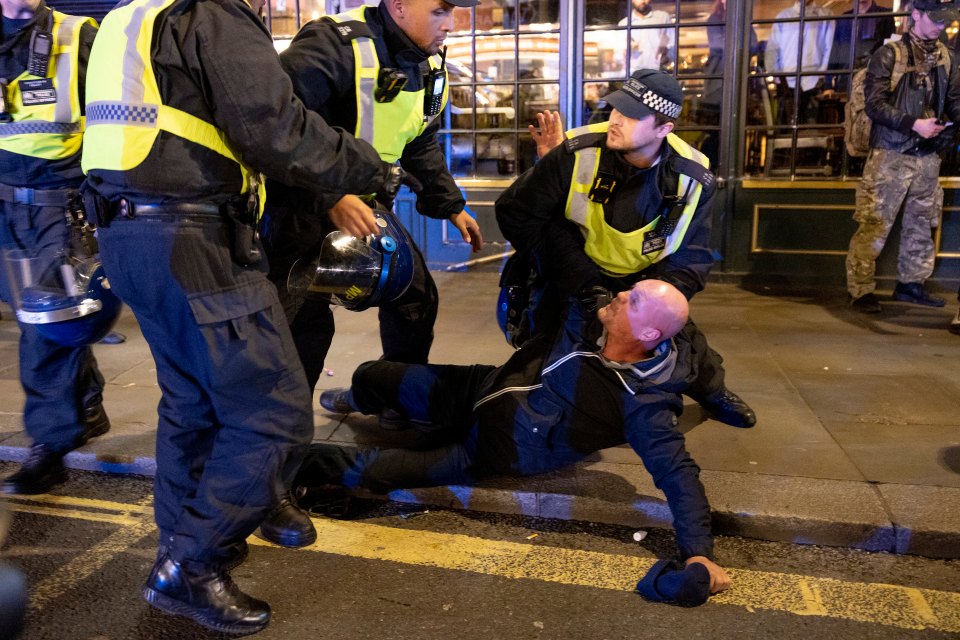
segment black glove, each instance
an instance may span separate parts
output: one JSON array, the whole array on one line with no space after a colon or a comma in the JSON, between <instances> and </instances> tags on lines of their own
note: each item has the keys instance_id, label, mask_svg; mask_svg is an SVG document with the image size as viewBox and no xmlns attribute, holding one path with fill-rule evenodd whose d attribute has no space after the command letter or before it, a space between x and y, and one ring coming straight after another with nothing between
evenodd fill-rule
<instances>
[{"instance_id":1,"label":"black glove","mask_svg":"<svg viewBox=\"0 0 960 640\"><path fill-rule=\"evenodd\" d=\"M398 165L389 165L388 171L381 189L377 194L392 201L396 196L402 185L406 185L415 193L419 193L424 188L421 182Z\"/></svg>"},{"instance_id":2,"label":"black glove","mask_svg":"<svg viewBox=\"0 0 960 640\"><path fill-rule=\"evenodd\" d=\"M592 314L609 304L612 300L613 294L603 286L597 285L593 285L582 288L577 294L576 297L587 312Z\"/></svg>"}]
</instances>

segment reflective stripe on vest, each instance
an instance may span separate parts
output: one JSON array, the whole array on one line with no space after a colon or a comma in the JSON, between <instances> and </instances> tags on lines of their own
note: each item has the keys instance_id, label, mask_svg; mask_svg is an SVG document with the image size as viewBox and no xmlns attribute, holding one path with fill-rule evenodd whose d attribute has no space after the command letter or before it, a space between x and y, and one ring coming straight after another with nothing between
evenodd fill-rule
<instances>
[{"instance_id":1,"label":"reflective stripe on vest","mask_svg":"<svg viewBox=\"0 0 960 640\"><path fill-rule=\"evenodd\" d=\"M233 150L225 134L214 125L184 111L163 104L151 61L151 54L156 21L176 0L135 0L112 10L104 20L94 44L88 65L86 131L82 168L85 173L96 169L123 171L134 169L146 159L162 130L206 148L237 163L242 173L244 194L254 185L261 197L261 211L264 200L263 182L258 174L248 167Z\"/></svg>"},{"instance_id":2,"label":"reflective stripe on vest","mask_svg":"<svg viewBox=\"0 0 960 640\"><path fill-rule=\"evenodd\" d=\"M79 45L81 28L84 24L97 25L91 18L71 16L52 10L52 48L46 77L51 80L52 89L27 90L31 102L44 102L45 104L24 104L23 81L41 81L45 80L29 74L25 71L10 83L8 97L12 122L0 124L0 150L21 155L50 160L67 158L80 152L84 125L79 97ZM39 93L53 91L45 96Z\"/></svg>"},{"instance_id":3,"label":"reflective stripe on vest","mask_svg":"<svg viewBox=\"0 0 960 640\"><path fill-rule=\"evenodd\" d=\"M380 68L380 63L373 38L360 36L352 39L355 67L355 84L357 119L354 135L370 144L376 149L383 161L392 163L398 161L406 145L422 134L434 117L424 122L424 100L425 88L414 92L402 91L390 102L376 102L375 95ZM361 6L353 10L327 17L336 22L358 21L366 23L365 7ZM438 69L440 62L439 55L429 58L431 68ZM445 83L441 114L447 103L448 89Z\"/></svg>"},{"instance_id":4,"label":"reflective stripe on vest","mask_svg":"<svg viewBox=\"0 0 960 640\"><path fill-rule=\"evenodd\" d=\"M585 238L585 252L604 272L617 277L639 272L675 252L681 245L699 202L702 186L699 182L683 174L679 175L678 196L688 195L687 203L673 231L667 236L665 246L660 250L643 253L645 234L654 230L660 220L660 216L642 228L626 233L609 226L604 219L603 205L588 199L597 175L601 151L600 147L588 147L575 152L575 164L564 215L579 226ZM708 169L710 160L671 132L665 140L682 157L694 160ZM601 123L578 128L567 132L566 137L571 138L588 133L606 133L609 123Z\"/></svg>"}]
</instances>

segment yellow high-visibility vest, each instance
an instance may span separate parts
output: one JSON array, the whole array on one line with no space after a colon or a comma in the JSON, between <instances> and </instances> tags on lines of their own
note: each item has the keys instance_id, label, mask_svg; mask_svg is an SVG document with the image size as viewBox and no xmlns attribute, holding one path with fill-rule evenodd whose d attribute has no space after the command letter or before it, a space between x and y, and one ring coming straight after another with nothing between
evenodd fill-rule
<instances>
[{"instance_id":1,"label":"yellow high-visibility vest","mask_svg":"<svg viewBox=\"0 0 960 640\"><path fill-rule=\"evenodd\" d=\"M424 104L425 88L415 91L400 91L391 102L376 102L375 95L380 69L380 64L373 39L365 35L355 35L351 41L355 63L356 105L357 118L354 136L371 144L385 162L395 163L401 156L406 145L422 134L435 116L424 119ZM352 21L366 22L365 8L362 6L347 12L327 17L340 24ZM431 68L436 69L440 67L440 56L436 55L429 58ZM445 81L441 114L448 100L448 88Z\"/></svg>"},{"instance_id":2,"label":"yellow high-visibility vest","mask_svg":"<svg viewBox=\"0 0 960 640\"><path fill-rule=\"evenodd\" d=\"M597 179L601 148L594 145L575 150L575 165L565 210L565 216L579 226L585 238L585 252L605 273L619 277L639 272L675 252L681 244L695 212L702 192L702 185L689 176L679 173L678 194L681 198L687 193L687 201L682 213L674 228L667 236L661 249L644 253L645 235L654 230L660 221L660 215L642 228L629 232L619 231L606 223L602 204L590 200L589 195ZM707 169L710 161L705 156L671 132L666 138L667 143L682 157L695 161ZM598 123L567 131L566 138L572 139L580 135L607 132L608 123Z\"/></svg>"},{"instance_id":3,"label":"yellow high-visibility vest","mask_svg":"<svg viewBox=\"0 0 960 640\"><path fill-rule=\"evenodd\" d=\"M88 66L86 92L86 141L82 157L82 169L86 173L92 170L128 171L137 167L146 159L161 130L200 145L239 164L243 179L243 194L254 188L259 191L261 212L265 199L262 178L241 160L222 131L212 124L184 111L163 104L151 61L151 53L156 23L163 13L178 0L134 0L112 10L104 20L92 49Z\"/></svg>"},{"instance_id":4,"label":"yellow high-visibility vest","mask_svg":"<svg viewBox=\"0 0 960 640\"><path fill-rule=\"evenodd\" d=\"M41 78L24 71L8 85L6 97L8 112L12 118L12 122L0 123L0 150L40 159L57 160L70 157L81 150L84 126L79 95L79 46L81 27L86 24L97 26L91 18L67 15L52 10L52 45L46 77Z\"/></svg>"}]
</instances>

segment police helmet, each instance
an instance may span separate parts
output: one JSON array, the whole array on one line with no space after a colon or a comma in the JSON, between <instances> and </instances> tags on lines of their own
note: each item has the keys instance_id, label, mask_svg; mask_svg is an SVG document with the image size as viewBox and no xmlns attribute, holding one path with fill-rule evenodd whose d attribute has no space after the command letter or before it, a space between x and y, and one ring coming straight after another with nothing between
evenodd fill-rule
<instances>
[{"instance_id":1,"label":"police helmet","mask_svg":"<svg viewBox=\"0 0 960 640\"><path fill-rule=\"evenodd\" d=\"M288 289L293 295L327 300L353 311L361 311L399 298L408 288L413 278L414 260L411 242L392 212L374 211L379 233L360 239L337 230L328 234L317 257L311 260L298 260L291 269L287 283Z\"/></svg>"},{"instance_id":2,"label":"police helmet","mask_svg":"<svg viewBox=\"0 0 960 640\"><path fill-rule=\"evenodd\" d=\"M120 315L122 303L111 290L98 255L81 259L61 253L53 263L28 256L22 250L4 252L12 290L16 299L16 315L20 322L35 326L39 334L53 342L66 346L78 347L98 342L112 329Z\"/></svg>"}]
</instances>

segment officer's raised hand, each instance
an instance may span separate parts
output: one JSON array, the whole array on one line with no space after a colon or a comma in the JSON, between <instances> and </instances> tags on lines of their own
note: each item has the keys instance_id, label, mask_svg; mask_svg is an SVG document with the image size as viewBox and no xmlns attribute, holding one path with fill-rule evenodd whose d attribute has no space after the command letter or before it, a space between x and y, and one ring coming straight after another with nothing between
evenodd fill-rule
<instances>
[{"instance_id":1,"label":"officer's raised hand","mask_svg":"<svg viewBox=\"0 0 960 640\"><path fill-rule=\"evenodd\" d=\"M361 238L378 232L378 227L371 208L356 196L352 195L344 195L329 211L329 219L339 231Z\"/></svg>"},{"instance_id":2,"label":"officer's raised hand","mask_svg":"<svg viewBox=\"0 0 960 640\"><path fill-rule=\"evenodd\" d=\"M472 244L472 252L479 252L483 246L483 238L478 224L474 218L464 210L457 214L451 215L449 220L460 232L464 241Z\"/></svg>"},{"instance_id":3,"label":"officer's raised hand","mask_svg":"<svg viewBox=\"0 0 960 640\"><path fill-rule=\"evenodd\" d=\"M564 128L561 114L557 111L552 111L547 110L537 114L537 125L529 125L528 128L533 139L537 147L537 155L541 158L546 155L549 151L563 143L564 139Z\"/></svg>"}]
</instances>

